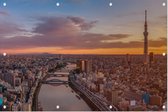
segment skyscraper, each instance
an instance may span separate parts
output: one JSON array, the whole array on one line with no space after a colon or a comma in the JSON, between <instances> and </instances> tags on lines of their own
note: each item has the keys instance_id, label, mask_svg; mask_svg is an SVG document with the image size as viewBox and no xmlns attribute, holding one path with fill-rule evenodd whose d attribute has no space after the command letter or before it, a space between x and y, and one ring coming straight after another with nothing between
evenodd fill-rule
<instances>
[{"instance_id":1,"label":"skyscraper","mask_svg":"<svg viewBox=\"0 0 168 112\"><path fill-rule=\"evenodd\" d=\"M92 70L92 61L90 60L85 60L85 71L86 73L90 73Z\"/></svg>"},{"instance_id":2,"label":"skyscraper","mask_svg":"<svg viewBox=\"0 0 168 112\"><path fill-rule=\"evenodd\" d=\"M131 62L131 58L130 54L126 54L126 64L130 67Z\"/></svg>"},{"instance_id":3,"label":"skyscraper","mask_svg":"<svg viewBox=\"0 0 168 112\"><path fill-rule=\"evenodd\" d=\"M154 60L154 56L153 52L150 52L149 55L149 62L150 66L151 66Z\"/></svg>"},{"instance_id":4,"label":"skyscraper","mask_svg":"<svg viewBox=\"0 0 168 112\"><path fill-rule=\"evenodd\" d=\"M77 62L77 66L80 70L81 71L87 73L91 72L92 70L92 64L90 60L78 60Z\"/></svg>"},{"instance_id":5,"label":"skyscraper","mask_svg":"<svg viewBox=\"0 0 168 112\"><path fill-rule=\"evenodd\" d=\"M77 67L81 70L79 71L84 72L85 68L85 61L83 60L78 60L77 63Z\"/></svg>"},{"instance_id":6,"label":"skyscraper","mask_svg":"<svg viewBox=\"0 0 168 112\"><path fill-rule=\"evenodd\" d=\"M148 37L147 24L147 10L145 10L145 19L144 30L143 35L144 33L144 63L146 63L147 65L148 61Z\"/></svg>"}]
</instances>

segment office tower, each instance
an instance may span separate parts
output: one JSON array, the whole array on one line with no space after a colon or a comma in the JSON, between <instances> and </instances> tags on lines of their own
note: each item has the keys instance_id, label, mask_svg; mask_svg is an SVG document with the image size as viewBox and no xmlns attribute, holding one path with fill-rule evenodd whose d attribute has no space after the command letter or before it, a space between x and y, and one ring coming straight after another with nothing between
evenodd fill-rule
<instances>
[{"instance_id":1,"label":"office tower","mask_svg":"<svg viewBox=\"0 0 168 112\"><path fill-rule=\"evenodd\" d=\"M11 84L14 88L15 86L16 73L13 73L11 76Z\"/></svg>"},{"instance_id":2,"label":"office tower","mask_svg":"<svg viewBox=\"0 0 168 112\"><path fill-rule=\"evenodd\" d=\"M10 73L5 73L4 77L4 81L8 82L12 87L15 87L15 79L17 74L12 71L8 72Z\"/></svg>"},{"instance_id":3,"label":"office tower","mask_svg":"<svg viewBox=\"0 0 168 112\"><path fill-rule=\"evenodd\" d=\"M150 102L149 103L150 105L154 105L161 106L162 104L162 97L161 97L157 95L151 95L150 98Z\"/></svg>"},{"instance_id":4,"label":"office tower","mask_svg":"<svg viewBox=\"0 0 168 112\"><path fill-rule=\"evenodd\" d=\"M86 73L90 73L92 70L92 62L89 60L85 60L85 71Z\"/></svg>"},{"instance_id":5,"label":"office tower","mask_svg":"<svg viewBox=\"0 0 168 112\"><path fill-rule=\"evenodd\" d=\"M112 90L111 98L112 100L112 104L117 105L118 103L118 99L119 95L118 97L118 91L116 90Z\"/></svg>"},{"instance_id":6,"label":"office tower","mask_svg":"<svg viewBox=\"0 0 168 112\"><path fill-rule=\"evenodd\" d=\"M31 104L29 103L23 103L22 106L22 110L25 111L31 111Z\"/></svg>"},{"instance_id":7,"label":"office tower","mask_svg":"<svg viewBox=\"0 0 168 112\"><path fill-rule=\"evenodd\" d=\"M114 89L110 90L112 89L106 91L106 99L112 103L113 105L117 105L119 102L117 101L119 101L118 97L119 99L118 92L117 90L112 90Z\"/></svg>"},{"instance_id":8,"label":"office tower","mask_svg":"<svg viewBox=\"0 0 168 112\"><path fill-rule=\"evenodd\" d=\"M131 58L130 54L126 54L126 63L129 67L131 63Z\"/></svg>"},{"instance_id":9,"label":"office tower","mask_svg":"<svg viewBox=\"0 0 168 112\"><path fill-rule=\"evenodd\" d=\"M77 66L80 70L81 71L87 73L91 72L92 70L92 65L91 61L87 60L78 60L77 62Z\"/></svg>"},{"instance_id":10,"label":"office tower","mask_svg":"<svg viewBox=\"0 0 168 112\"><path fill-rule=\"evenodd\" d=\"M77 66L80 70L81 71L83 72L84 70L84 66L85 68L84 64L84 60L78 60L77 62Z\"/></svg>"},{"instance_id":11,"label":"office tower","mask_svg":"<svg viewBox=\"0 0 168 112\"><path fill-rule=\"evenodd\" d=\"M150 67L151 65L154 60L154 56L153 52L150 52L149 55L149 61Z\"/></svg>"},{"instance_id":12,"label":"office tower","mask_svg":"<svg viewBox=\"0 0 168 112\"><path fill-rule=\"evenodd\" d=\"M78 61L77 59L76 64L77 68L80 68L80 64L81 64L79 59Z\"/></svg>"},{"instance_id":13,"label":"office tower","mask_svg":"<svg viewBox=\"0 0 168 112\"><path fill-rule=\"evenodd\" d=\"M143 35L144 33L144 63L147 64L148 62L148 33L147 26L148 28L147 23L147 10L145 10L145 19L144 30Z\"/></svg>"},{"instance_id":14,"label":"office tower","mask_svg":"<svg viewBox=\"0 0 168 112\"><path fill-rule=\"evenodd\" d=\"M82 71L83 71L83 60L77 60L77 68L81 69L79 70Z\"/></svg>"}]
</instances>

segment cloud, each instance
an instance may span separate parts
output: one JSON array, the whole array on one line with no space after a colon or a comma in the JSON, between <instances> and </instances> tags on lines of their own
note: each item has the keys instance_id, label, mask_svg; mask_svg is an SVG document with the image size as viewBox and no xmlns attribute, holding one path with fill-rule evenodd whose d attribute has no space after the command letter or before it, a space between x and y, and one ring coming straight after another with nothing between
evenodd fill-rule
<instances>
[{"instance_id":1,"label":"cloud","mask_svg":"<svg viewBox=\"0 0 168 112\"><path fill-rule=\"evenodd\" d=\"M159 16L159 20L160 19L166 20L167 19L167 15L163 15L165 16Z\"/></svg>"},{"instance_id":2,"label":"cloud","mask_svg":"<svg viewBox=\"0 0 168 112\"><path fill-rule=\"evenodd\" d=\"M0 11L0 15L6 16L10 16L9 15L8 13L4 11Z\"/></svg>"},{"instance_id":3,"label":"cloud","mask_svg":"<svg viewBox=\"0 0 168 112\"><path fill-rule=\"evenodd\" d=\"M94 28L94 24L95 25L97 21L86 22L83 18L70 16L66 18L70 19L75 25L79 26L82 30L88 30L92 28L93 26Z\"/></svg>"},{"instance_id":4,"label":"cloud","mask_svg":"<svg viewBox=\"0 0 168 112\"><path fill-rule=\"evenodd\" d=\"M81 34L81 39L83 42L88 41L94 42L97 41L98 42L112 40L110 41L125 39L123 38L127 38L132 35L126 34L111 34L107 35L103 34L100 34L96 33L98 34L92 33L87 33L82 35Z\"/></svg>"},{"instance_id":5,"label":"cloud","mask_svg":"<svg viewBox=\"0 0 168 112\"><path fill-rule=\"evenodd\" d=\"M0 38L2 38L2 35L10 34L22 31L26 31L25 30L20 28L18 25L8 22L0 22L0 33L1 37Z\"/></svg>"},{"instance_id":6,"label":"cloud","mask_svg":"<svg viewBox=\"0 0 168 112\"><path fill-rule=\"evenodd\" d=\"M83 41L82 38L84 37L76 38L73 40L65 38L61 39L57 38L48 38L41 36L37 36L33 38L21 37L6 39L1 40L0 42L3 42L1 43L1 47L3 46L6 48L11 48L9 49L16 48L25 48L42 47L60 47L68 49L89 49L106 48L143 48L144 43L139 41L134 41L126 42L128 43L117 41L119 42L113 42L109 43L103 42L100 41L102 37L97 37L94 39L89 40L89 38L87 41ZM158 40L149 40L149 46L152 47L159 47L166 46L166 38ZM102 38L106 38L105 34L104 37ZM70 36L69 38L71 38Z\"/></svg>"},{"instance_id":7,"label":"cloud","mask_svg":"<svg viewBox=\"0 0 168 112\"><path fill-rule=\"evenodd\" d=\"M97 22L93 21L87 21L84 19L80 17L74 17L70 16L68 17L47 17L37 18L40 22L36 24L35 28L33 29L32 33L36 33L41 35L35 35L30 38L29 38L25 36L19 36L12 38L0 38L0 47L4 49L18 49L22 48L22 49L26 48L47 47L60 47L66 49L87 49L108 48L142 48L143 46L143 41L136 41L124 42L121 40L129 37L133 35L131 35L126 33L120 34L107 34L93 33L89 33L89 30L96 25ZM152 47L158 47L165 46L166 44L166 38L163 38L163 37L158 40L149 40L149 46ZM9 24L8 28L14 31L20 31L20 29L16 26L15 25L11 27ZM3 30L7 32L11 30Z\"/></svg>"},{"instance_id":8,"label":"cloud","mask_svg":"<svg viewBox=\"0 0 168 112\"><path fill-rule=\"evenodd\" d=\"M77 47L79 48L88 49L103 48L143 48L144 44L144 42L142 41L134 41L124 42L117 40L119 41L112 42L114 41L94 41L87 43L86 44L82 43ZM147 41L149 42L149 47L159 47L166 46L166 38L162 38L158 40L151 40Z\"/></svg>"},{"instance_id":9,"label":"cloud","mask_svg":"<svg viewBox=\"0 0 168 112\"><path fill-rule=\"evenodd\" d=\"M79 30L76 28L78 27L73 26L72 23L70 23L67 19L59 17L54 18L56 17L52 18L42 18L38 19L42 22L38 24L37 24L34 30L35 33L38 33L46 35L64 35L66 31L67 36L68 35L74 33Z\"/></svg>"},{"instance_id":10,"label":"cloud","mask_svg":"<svg viewBox=\"0 0 168 112\"><path fill-rule=\"evenodd\" d=\"M83 30L88 30L92 28L96 22L97 21L92 21L88 22L84 20L85 19L78 17L74 17L71 16L67 17L46 17L38 18L39 21L41 21L41 23L37 24L36 28L34 30L35 33L48 34L48 35L50 34L55 35L53 34L58 35L65 35L63 36L68 35L77 34L79 32Z\"/></svg>"},{"instance_id":11,"label":"cloud","mask_svg":"<svg viewBox=\"0 0 168 112\"><path fill-rule=\"evenodd\" d=\"M104 40L118 40L115 36L119 35L121 34L116 34L114 35L114 39L112 35L108 36L110 35L96 34L91 34L79 35L78 33L78 36L61 37L57 36L49 36L49 37L42 35L44 36L36 36L32 38L23 37L8 38L4 38L0 39L0 41L1 47L8 48L8 49L17 48L25 48L42 47L60 47L68 49L82 49L89 48L87 49L102 48L111 48L111 45L108 43L102 43L99 41ZM128 37L126 36L124 37L120 37L120 39L123 38Z\"/></svg>"},{"instance_id":12,"label":"cloud","mask_svg":"<svg viewBox=\"0 0 168 112\"><path fill-rule=\"evenodd\" d=\"M150 40L149 42L149 46L154 47L158 47L167 46L167 38L165 37L161 37L157 40Z\"/></svg>"}]
</instances>

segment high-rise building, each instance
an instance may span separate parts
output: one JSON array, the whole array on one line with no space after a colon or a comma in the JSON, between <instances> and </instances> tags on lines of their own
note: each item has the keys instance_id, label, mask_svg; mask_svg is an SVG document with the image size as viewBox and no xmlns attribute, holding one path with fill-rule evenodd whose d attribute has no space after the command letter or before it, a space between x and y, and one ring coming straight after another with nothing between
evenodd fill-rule
<instances>
[{"instance_id":1,"label":"high-rise building","mask_svg":"<svg viewBox=\"0 0 168 112\"><path fill-rule=\"evenodd\" d=\"M131 62L131 58L130 54L126 54L126 63L130 68Z\"/></svg>"},{"instance_id":2,"label":"high-rise building","mask_svg":"<svg viewBox=\"0 0 168 112\"><path fill-rule=\"evenodd\" d=\"M154 105L161 106L162 104L162 97L161 97L157 95L151 95L150 98L150 103L149 101L150 105Z\"/></svg>"},{"instance_id":3,"label":"high-rise building","mask_svg":"<svg viewBox=\"0 0 168 112\"><path fill-rule=\"evenodd\" d=\"M105 94L106 94L106 99L112 103L114 105L118 105L119 101L118 103L119 100L118 97L119 99L118 92L119 91L110 89L108 90L107 90Z\"/></svg>"},{"instance_id":4,"label":"high-rise building","mask_svg":"<svg viewBox=\"0 0 168 112\"><path fill-rule=\"evenodd\" d=\"M77 62L77 66L80 70L81 71L87 73L91 72L92 70L92 64L90 60L78 60Z\"/></svg>"},{"instance_id":5,"label":"high-rise building","mask_svg":"<svg viewBox=\"0 0 168 112\"><path fill-rule=\"evenodd\" d=\"M12 72L14 71L9 71L11 72L5 74L4 77L4 81L9 83L12 87L15 87L15 80L17 73Z\"/></svg>"},{"instance_id":6,"label":"high-rise building","mask_svg":"<svg viewBox=\"0 0 168 112\"><path fill-rule=\"evenodd\" d=\"M77 63L77 67L81 70L79 71L84 71L84 60L78 60Z\"/></svg>"},{"instance_id":7,"label":"high-rise building","mask_svg":"<svg viewBox=\"0 0 168 112\"><path fill-rule=\"evenodd\" d=\"M147 64L148 62L148 32L147 27L148 29L147 22L147 10L145 10L145 19L144 30L143 35L144 33L144 63Z\"/></svg>"},{"instance_id":8,"label":"high-rise building","mask_svg":"<svg viewBox=\"0 0 168 112\"><path fill-rule=\"evenodd\" d=\"M85 60L85 71L86 73L90 73L92 70L92 62L89 60Z\"/></svg>"},{"instance_id":9,"label":"high-rise building","mask_svg":"<svg viewBox=\"0 0 168 112\"><path fill-rule=\"evenodd\" d=\"M23 103L22 106L22 110L25 111L31 111L31 104L29 103Z\"/></svg>"},{"instance_id":10,"label":"high-rise building","mask_svg":"<svg viewBox=\"0 0 168 112\"><path fill-rule=\"evenodd\" d=\"M154 56L153 52L150 52L149 55L149 61L150 67L151 65L154 60Z\"/></svg>"}]
</instances>

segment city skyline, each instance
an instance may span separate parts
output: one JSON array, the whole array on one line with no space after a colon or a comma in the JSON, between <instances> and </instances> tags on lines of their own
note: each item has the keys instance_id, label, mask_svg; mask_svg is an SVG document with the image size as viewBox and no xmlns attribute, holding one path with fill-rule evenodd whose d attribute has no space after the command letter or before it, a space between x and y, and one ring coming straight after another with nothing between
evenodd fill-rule
<instances>
[{"instance_id":1,"label":"city skyline","mask_svg":"<svg viewBox=\"0 0 168 112\"><path fill-rule=\"evenodd\" d=\"M83 1L72 0L68 1L64 0L53 1L53 0L34 1L30 0L30 1L13 0L13 1L6 0L4 1L0 1L1 6L0 9L0 53L6 52L8 54L46 53L59 54L128 54L126 53L135 54L143 54L144 46L144 34L143 36L144 28L144 11L147 10L148 12L148 31L149 33L148 38L149 48L148 52L154 52L154 54L162 54L163 52L167 53L166 46L167 39L166 38L167 34L166 21L167 17L166 13L166 7L162 6L162 3L167 1L149 0L144 0L140 1L136 0L123 1L104 1L91 1L87 0ZM59 1L60 5L58 8L55 4ZM3 2L7 4L5 7L2 6ZM109 2L114 3L110 8ZM124 3L128 5L123 6Z\"/></svg>"}]
</instances>

